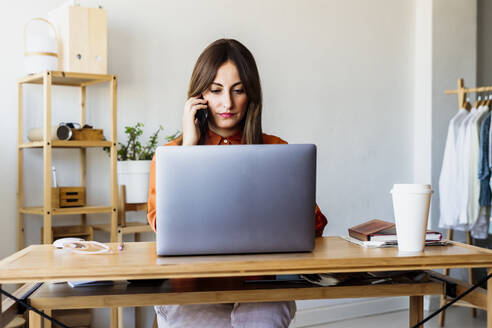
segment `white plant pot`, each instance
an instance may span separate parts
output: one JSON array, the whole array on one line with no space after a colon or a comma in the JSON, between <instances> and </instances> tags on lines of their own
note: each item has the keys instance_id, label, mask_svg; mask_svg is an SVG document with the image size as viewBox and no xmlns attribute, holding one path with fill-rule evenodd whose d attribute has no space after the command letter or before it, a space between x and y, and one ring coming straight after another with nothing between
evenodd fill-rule
<instances>
[{"instance_id":1,"label":"white plant pot","mask_svg":"<svg viewBox=\"0 0 492 328\"><path fill-rule=\"evenodd\" d=\"M147 202L148 197L149 181L150 168L151 160L128 160L126 161L118 161L117 163L118 185L126 185L126 203L142 203Z\"/></svg>"}]
</instances>

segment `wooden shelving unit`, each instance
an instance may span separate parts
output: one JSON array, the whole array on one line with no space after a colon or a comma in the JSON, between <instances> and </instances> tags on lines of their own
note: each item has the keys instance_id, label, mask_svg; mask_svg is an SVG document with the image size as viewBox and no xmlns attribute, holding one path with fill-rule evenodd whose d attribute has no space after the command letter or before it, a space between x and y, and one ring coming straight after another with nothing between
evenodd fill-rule
<instances>
[{"instance_id":1,"label":"wooden shelving unit","mask_svg":"<svg viewBox=\"0 0 492 328\"><path fill-rule=\"evenodd\" d=\"M18 248L22 249L24 245L24 214L40 215L43 219L43 243L52 243L52 217L58 215L81 215L81 226L87 226L86 214L109 213L111 217L111 242L117 242L117 180L116 176L117 144L116 130L117 100L117 79L115 75L101 75L55 71L46 71L46 72L30 75L19 80L18 85L18 180L17 204L18 212ZM80 176L81 186L86 187L86 149L93 147L110 147L110 182L111 204L104 206L91 206L60 208L52 208L51 180L52 152L53 148L77 149L80 153ZM86 87L93 84L110 83L110 141L73 141L51 140L51 88L55 85L70 86L80 88L80 125L86 125ZM43 141L29 142L24 141L23 112L23 84L38 84L43 86L43 124L44 130ZM43 149L43 205L36 207L24 207L24 153L25 149Z\"/></svg>"}]
</instances>

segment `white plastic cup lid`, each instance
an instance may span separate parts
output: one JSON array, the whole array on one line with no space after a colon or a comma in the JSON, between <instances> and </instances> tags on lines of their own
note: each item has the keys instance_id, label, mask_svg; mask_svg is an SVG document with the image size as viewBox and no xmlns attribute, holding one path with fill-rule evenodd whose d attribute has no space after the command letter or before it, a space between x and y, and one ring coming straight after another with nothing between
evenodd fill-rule
<instances>
[{"instance_id":1,"label":"white plastic cup lid","mask_svg":"<svg viewBox=\"0 0 492 328\"><path fill-rule=\"evenodd\" d=\"M412 193L432 193L433 191L430 184L394 184L391 193L397 192Z\"/></svg>"}]
</instances>

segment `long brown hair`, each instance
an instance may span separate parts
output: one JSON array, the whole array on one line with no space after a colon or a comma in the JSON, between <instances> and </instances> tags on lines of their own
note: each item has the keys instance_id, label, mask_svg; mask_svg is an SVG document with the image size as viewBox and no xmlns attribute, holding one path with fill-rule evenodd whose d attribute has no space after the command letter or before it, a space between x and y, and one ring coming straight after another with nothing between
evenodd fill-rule
<instances>
[{"instance_id":1,"label":"long brown hair","mask_svg":"<svg viewBox=\"0 0 492 328\"><path fill-rule=\"evenodd\" d=\"M199 96L208 90L213 81L220 66L230 60L235 64L248 99L246 114L241 123L242 127L242 143L249 144L263 144L261 120L262 108L262 93L260 79L256 63L252 54L245 46L236 40L232 39L219 39L208 46L200 55L194 67L189 86L187 98ZM204 124L201 134L199 144L203 144L206 135L208 131L208 124ZM180 145L182 144L182 134L177 140Z\"/></svg>"}]
</instances>

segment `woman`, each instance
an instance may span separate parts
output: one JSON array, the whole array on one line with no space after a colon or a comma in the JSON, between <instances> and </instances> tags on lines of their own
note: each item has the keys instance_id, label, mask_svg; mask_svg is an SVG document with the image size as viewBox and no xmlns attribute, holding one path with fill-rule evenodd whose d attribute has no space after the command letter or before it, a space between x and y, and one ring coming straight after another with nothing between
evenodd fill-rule
<instances>
[{"instance_id":1,"label":"woman","mask_svg":"<svg viewBox=\"0 0 492 328\"><path fill-rule=\"evenodd\" d=\"M181 136L166 145L211 145L264 144L283 144L287 142L275 136L264 134L261 127L262 95L260 80L255 60L249 50L235 39L220 39L208 46L199 57L193 71L188 92L188 99L185 104L182 122L183 132ZM171 306L156 306L160 327L287 327L295 314L295 302L250 303ZM148 221L155 231L155 157L151 165L149 197L148 202ZM321 236L327 220L316 205L316 235Z\"/></svg>"}]
</instances>

